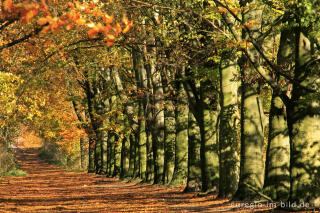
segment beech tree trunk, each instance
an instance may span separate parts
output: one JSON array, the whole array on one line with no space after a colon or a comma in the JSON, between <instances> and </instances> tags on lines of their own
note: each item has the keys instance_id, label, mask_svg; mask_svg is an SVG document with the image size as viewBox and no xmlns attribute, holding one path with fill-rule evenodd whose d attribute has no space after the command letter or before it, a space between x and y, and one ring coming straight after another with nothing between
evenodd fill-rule
<instances>
[{"instance_id":1,"label":"beech tree trunk","mask_svg":"<svg viewBox=\"0 0 320 213\"><path fill-rule=\"evenodd\" d=\"M173 95L169 90L167 83L168 82L163 81L163 85L166 99L166 102L164 111L165 115L165 132L164 130L165 138L165 143L164 150L165 148L164 171L164 183L169 183L172 178L173 173L174 169L174 161L176 130L176 122L174 104L174 99Z\"/></svg>"},{"instance_id":2,"label":"beech tree trunk","mask_svg":"<svg viewBox=\"0 0 320 213\"><path fill-rule=\"evenodd\" d=\"M153 151L154 163L154 184L159 184L163 183L164 159L164 118L163 95L163 90L160 71L156 69L155 58L151 59L151 64L150 69L152 77L153 97L153 117L152 140ZM153 51L153 57L156 57L156 55Z\"/></svg>"},{"instance_id":3,"label":"beech tree trunk","mask_svg":"<svg viewBox=\"0 0 320 213\"><path fill-rule=\"evenodd\" d=\"M208 93L206 93L208 89L208 82L203 82L198 86L195 82L183 81L184 86L188 96L189 104L191 110L198 124L200 131L200 162L202 186L202 191L206 192L209 191L216 191L218 188L219 167L218 150L217 137L217 133L218 111L212 110L218 106L212 106L208 97L207 98Z\"/></svg>"},{"instance_id":4,"label":"beech tree trunk","mask_svg":"<svg viewBox=\"0 0 320 213\"><path fill-rule=\"evenodd\" d=\"M289 132L287 122L287 117L286 108L277 91L273 91L269 116L269 132L266 162L264 192L267 195L275 201L285 201L289 198L290 184L290 145ZM283 70L291 70L294 63L294 33L290 30L282 30L281 35L277 63ZM279 75L275 76L280 84L280 79L282 80Z\"/></svg>"},{"instance_id":5,"label":"beech tree trunk","mask_svg":"<svg viewBox=\"0 0 320 213\"><path fill-rule=\"evenodd\" d=\"M89 158L88 169L88 173L94 173L95 171L95 165L94 156L95 150L94 152L95 143L95 139L93 135L94 134L89 134L88 138L89 140Z\"/></svg>"},{"instance_id":6,"label":"beech tree trunk","mask_svg":"<svg viewBox=\"0 0 320 213\"><path fill-rule=\"evenodd\" d=\"M129 149L130 151L129 141L128 137L130 136L126 135L122 142L121 151L121 163L120 167L121 167L120 175L120 179L124 179L128 177L129 163L130 154Z\"/></svg>"},{"instance_id":7,"label":"beech tree trunk","mask_svg":"<svg viewBox=\"0 0 320 213\"><path fill-rule=\"evenodd\" d=\"M200 130L195 118L192 112L190 111L189 110L188 117L188 171L187 184L185 190L184 188L184 192L188 192L201 191L201 174L200 155L200 151L201 141Z\"/></svg>"},{"instance_id":8,"label":"beech tree trunk","mask_svg":"<svg viewBox=\"0 0 320 213\"><path fill-rule=\"evenodd\" d=\"M132 49L133 63L137 88L138 110L138 118L137 149L136 162L139 169L137 174L135 176L140 178L144 181L146 176L147 158L147 147L146 122L145 115L146 103L147 93L146 95L147 81L147 76L145 68L141 49Z\"/></svg>"},{"instance_id":9,"label":"beech tree trunk","mask_svg":"<svg viewBox=\"0 0 320 213\"><path fill-rule=\"evenodd\" d=\"M177 96L176 119L176 130L175 149L175 153L174 170L172 178L170 185L182 185L187 182L188 160L188 111L189 107L188 106L186 93L182 83L180 82L178 83Z\"/></svg>"},{"instance_id":10,"label":"beech tree trunk","mask_svg":"<svg viewBox=\"0 0 320 213\"><path fill-rule=\"evenodd\" d=\"M263 156L264 134L264 115L262 110L262 103L259 97L259 84L250 80L255 73L254 68L251 63L251 62L258 66L260 66L259 56L252 45L247 49L248 55L244 57L241 64L241 93L242 91L241 100L241 147L240 170L240 178L237 192L233 198L237 200L252 200L257 197L257 193L251 189L254 187L258 191L262 190L264 182L264 167ZM244 0L239 3L244 9L242 15L242 20L244 24L250 23L252 21L257 20L261 20L262 14L261 8L248 8L249 1ZM256 23L250 29L250 33L253 38L258 38L260 34L260 24ZM243 39L249 39L249 34L243 30Z\"/></svg>"},{"instance_id":11,"label":"beech tree trunk","mask_svg":"<svg viewBox=\"0 0 320 213\"><path fill-rule=\"evenodd\" d=\"M266 171L264 188L264 192L271 198L276 201L285 201L289 198L290 180L290 151L289 134L287 124L286 114L284 110L284 105L281 99L273 93L271 104L271 107L269 117L269 134L267 151L266 164Z\"/></svg>"},{"instance_id":12,"label":"beech tree trunk","mask_svg":"<svg viewBox=\"0 0 320 213\"><path fill-rule=\"evenodd\" d=\"M239 178L239 159L238 125L239 117L237 102L238 82L234 80L237 73L237 65L234 58L233 59L231 55L235 52L228 52L224 57L221 62L220 69L220 104L221 110L220 114L219 137L219 173L220 177L219 186L219 197L224 198L231 198L237 190Z\"/></svg>"},{"instance_id":13,"label":"beech tree trunk","mask_svg":"<svg viewBox=\"0 0 320 213\"><path fill-rule=\"evenodd\" d=\"M290 167L291 177L291 184L289 201L292 203L295 202L298 206L302 203L307 203L312 207L320 208L320 149L320 103L318 93L320 88L319 83L319 62L313 56L314 45L306 35L304 34L302 29L297 28L294 30L296 48L295 49L295 59L294 81L292 95L290 106L288 106L288 124L290 132L291 152L291 163ZM318 92L312 92L312 90L316 91Z\"/></svg>"}]
</instances>

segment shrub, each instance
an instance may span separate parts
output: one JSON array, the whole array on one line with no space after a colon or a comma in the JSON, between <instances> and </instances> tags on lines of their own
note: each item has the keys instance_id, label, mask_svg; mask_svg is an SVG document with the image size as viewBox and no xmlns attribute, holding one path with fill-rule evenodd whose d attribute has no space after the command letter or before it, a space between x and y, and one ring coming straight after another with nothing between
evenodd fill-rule
<instances>
[{"instance_id":1,"label":"shrub","mask_svg":"<svg viewBox=\"0 0 320 213\"><path fill-rule=\"evenodd\" d=\"M20 167L20 166L17 161L15 155L15 150L13 149L9 149L4 146L0 146L0 176L25 176L28 174L24 171L19 169Z\"/></svg>"},{"instance_id":2,"label":"shrub","mask_svg":"<svg viewBox=\"0 0 320 213\"><path fill-rule=\"evenodd\" d=\"M15 157L14 152L11 148L11 150L6 148L5 146L0 146L0 173L3 173L8 172L12 170L14 170L19 167L19 166Z\"/></svg>"},{"instance_id":3,"label":"shrub","mask_svg":"<svg viewBox=\"0 0 320 213\"><path fill-rule=\"evenodd\" d=\"M67 152L60 144L53 142L46 142L41 148L40 150L39 157L46 161L47 163L54 164L58 165L68 170L77 171L81 171L86 170L86 166L83 167L85 168L81 168L80 151L80 147L79 143L73 143L72 146L72 150L71 152Z\"/></svg>"}]
</instances>

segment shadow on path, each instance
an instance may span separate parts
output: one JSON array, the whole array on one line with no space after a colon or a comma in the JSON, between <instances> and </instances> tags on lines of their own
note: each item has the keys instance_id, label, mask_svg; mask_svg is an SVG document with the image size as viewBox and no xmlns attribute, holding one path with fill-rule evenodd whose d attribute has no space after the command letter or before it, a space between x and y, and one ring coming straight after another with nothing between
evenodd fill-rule
<instances>
[{"instance_id":1,"label":"shadow on path","mask_svg":"<svg viewBox=\"0 0 320 213\"><path fill-rule=\"evenodd\" d=\"M26 171L29 175L22 177L2 177L0 187L0 212L237 212L252 212L252 209L231 208L227 200L215 200L215 196L211 195L206 197L194 198L195 193L181 193L182 188L170 188L141 184L121 182L114 178L108 178L101 176L84 172L77 173L65 171L57 166L48 164L42 160L37 156L38 152L36 149L22 149L17 151L17 156L22 170Z\"/></svg>"}]
</instances>

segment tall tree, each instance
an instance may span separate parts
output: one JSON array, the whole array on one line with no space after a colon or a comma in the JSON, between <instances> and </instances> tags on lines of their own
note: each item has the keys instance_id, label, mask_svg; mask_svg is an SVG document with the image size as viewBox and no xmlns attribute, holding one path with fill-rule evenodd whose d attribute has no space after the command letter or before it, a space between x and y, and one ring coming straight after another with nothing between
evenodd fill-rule
<instances>
[{"instance_id":1,"label":"tall tree","mask_svg":"<svg viewBox=\"0 0 320 213\"><path fill-rule=\"evenodd\" d=\"M233 196L238 186L237 186L239 178L239 161L238 124L239 124L237 96L238 90L238 84L236 77L238 69L236 58L231 55L234 55L234 51L227 51L223 57L220 63L220 105L221 109L219 117L220 117L219 134L219 174L222 178L219 179L219 197L225 197L229 198Z\"/></svg>"},{"instance_id":2,"label":"tall tree","mask_svg":"<svg viewBox=\"0 0 320 213\"><path fill-rule=\"evenodd\" d=\"M260 66L259 56L253 46L248 46L247 51L248 55L244 57L240 65L241 73L241 151L239 187L234 197L235 199L248 200L254 199L258 195L250 188L253 187L257 190L261 190L264 182L264 167L263 156L264 134L264 115L262 109L262 103L259 97L260 86L256 79L252 77L255 73L255 69L251 64L252 61L256 66ZM244 25L262 18L262 11L258 6L249 9L246 5L251 3L245 0L240 2L240 4L243 9L242 16L242 24ZM256 23L251 27L250 32L243 31L243 39L247 40L253 37L253 39L258 39L261 33L260 30L260 24ZM248 80L250 79L255 79L252 81Z\"/></svg>"},{"instance_id":3,"label":"tall tree","mask_svg":"<svg viewBox=\"0 0 320 213\"><path fill-rule=\"evenodd\" d=\"M188 171L187 184L185 189L184 190L185 192L194 191L201 191L201 177L200 156L200 130L195 118L193 114L190 109L188 116Z\"/></svg>"},{"instance_id":4,"label":"tall tree","mask_svg":"<svg viewBox=\"0 0 320 213\"><path fill-rule=\"evenodd\" d=\"M268 143L266 161L265 175L264 192L274 200L283 201L288 199L290 187L290 153L289 132L287 122L287 117L286 108L278 92L274 89L272 96L269 117L269 128ZM281 68L283 70L291 70L294 63L294 48L293 35L290 29L287 30L283 29L281 35L277 59L277 63ZM284 78L277 75L278 80L277 81L284 86L284 91L291 87L290 83L286 88L284 83L288 83Z\"/></svg>"},{"instance_id":5,"label":"tall tree","mask_svg":"<svg viewBox=\"0 0 320 213\"><path fill-rule=\"evenodd\" d=\"M175 151L175 159L174 170L172 178L170 185L181 185L187 183L188 160L188 110L189 108L187 102L187 96L184 88L182 83L180 79L177 79L177 95L176 118L176 128ZM180 74L180 78L184 76L184 70L182 70Z\"/></svg>"},{"instance_id":6,"label":"tall tree","mask_svg":"<svg viewBox=\"0 0 320 213\"><path fill-rule=\"evenodd\" d=\"M308 37L308 35L303 27L298 27L294 28L295 48L295 59L294 80L298 83L293 83L292 97L290 105L287 107L288 111L288 124L290 133L291 153L291 163L290 168L291 184L289 200L292 202L302 203L307 202L314 207L320 207L320 192L319 188L320 160L318 154L320 149L319 134L320 136L319 117L319 98L316 91L320 90L319 89L318 77L317 73L320 66L313 56L314 44ZM297 23L301 23L300 16ZM302 88L301 89L301 85L306 87Z\"/></svg>"}]
</instances>

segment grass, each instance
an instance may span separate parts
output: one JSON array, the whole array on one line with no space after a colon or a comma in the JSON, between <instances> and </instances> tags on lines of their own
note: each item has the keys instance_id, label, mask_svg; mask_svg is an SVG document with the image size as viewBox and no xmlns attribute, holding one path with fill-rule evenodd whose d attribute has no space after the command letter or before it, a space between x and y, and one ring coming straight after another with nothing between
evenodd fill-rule
<instances>
[{"instance_id":1,"label":"grass","mask_svg":"<svg viewBox=\"0 0 320 213\"><path fill-rule=\"evenodd\" d=\"M24 171L19 169L13 169L15 170L11 170L6 172L2 172L1 171L0 176L7 177L21 176L25 176L28 174Z\"/></svg>"}]
</instances>

